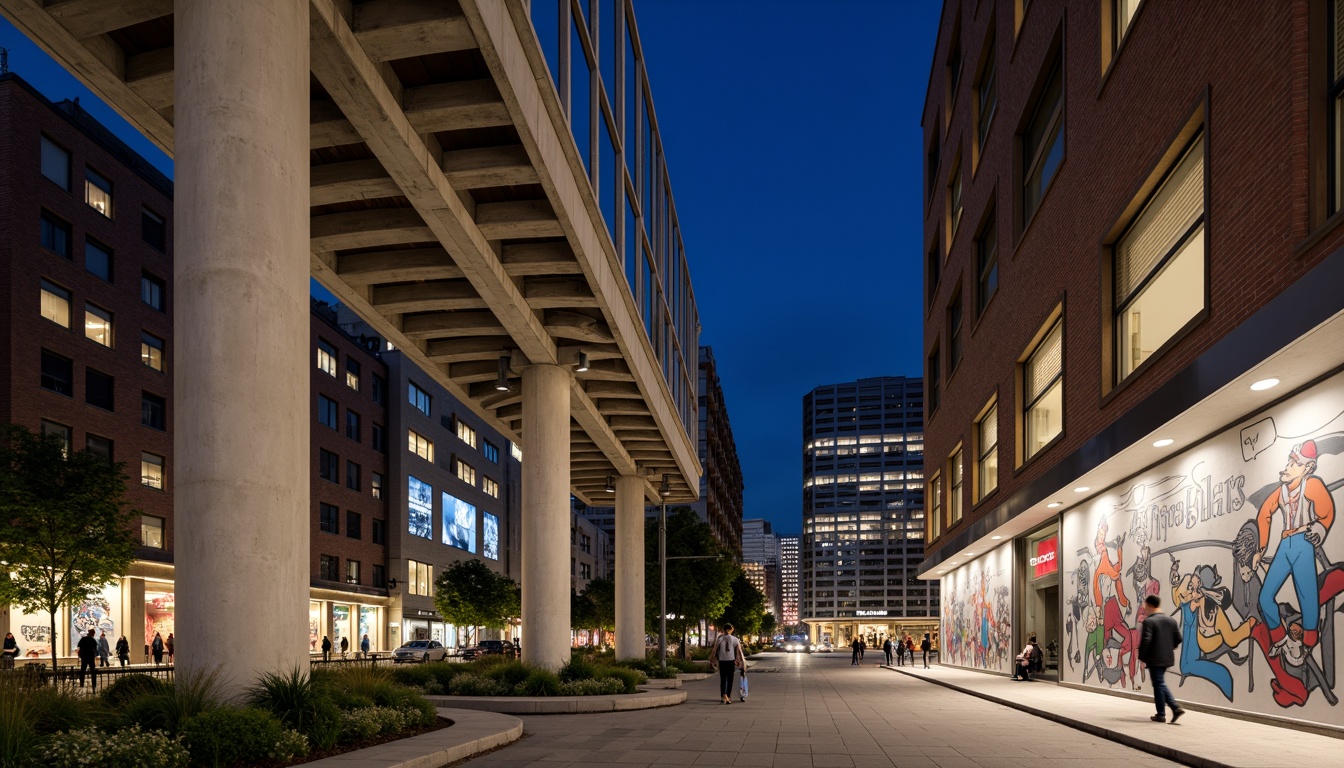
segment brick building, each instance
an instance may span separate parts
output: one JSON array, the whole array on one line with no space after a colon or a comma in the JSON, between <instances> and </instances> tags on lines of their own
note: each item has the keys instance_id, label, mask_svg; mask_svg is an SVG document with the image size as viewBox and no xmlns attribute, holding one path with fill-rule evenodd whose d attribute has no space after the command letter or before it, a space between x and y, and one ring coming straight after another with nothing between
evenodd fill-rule
<instances>
[{"instance_id":1,"label":"brick building","mask_svg":"<svg viewBox=\"0 0 1344 768\"><path fill-rule=\"evenodd\" d=\"M1344 471L1341 366L1344 362L1344 243L1339 98L1338 3L1300 1L1278 4L1106 0L1099 3L949 0L943 7L925 107L926 455L928 546L920 576L942 580L941 661L1009 674L1013 649L1035 633L1046 648L1046 674L1064 682L1150 695L1134 652L1143 596L1156 593L1199 636L1180 661L1183 699L1252 714L1344 726L1330 691L1339 659L1333 641L1335 572L1344 542L1327 533ZM1295 546L1304 554L1300 582L1281 573ZM1305 488L1318 498L1313 513L1290 512Z\"/></svg>"}]
</instances>

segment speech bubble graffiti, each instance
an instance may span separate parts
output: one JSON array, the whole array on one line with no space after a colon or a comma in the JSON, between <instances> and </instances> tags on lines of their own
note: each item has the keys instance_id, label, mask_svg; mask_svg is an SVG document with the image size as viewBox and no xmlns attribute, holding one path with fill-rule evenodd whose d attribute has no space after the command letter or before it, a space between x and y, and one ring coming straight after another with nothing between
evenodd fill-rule
<instances>
[{"instance_id":1,"label":"speech bubble graffiti","mask_svg":"<svg viewBox=\"0 0 1344 768\"><path fill-rule=\"evenodd\" d=\"M1276 428L1272 417L1267 417L1244 428L1240 432L1243 461L1250 461L1269 448L1274 444L1277 438Z\"/></svg>"}]
</instances>

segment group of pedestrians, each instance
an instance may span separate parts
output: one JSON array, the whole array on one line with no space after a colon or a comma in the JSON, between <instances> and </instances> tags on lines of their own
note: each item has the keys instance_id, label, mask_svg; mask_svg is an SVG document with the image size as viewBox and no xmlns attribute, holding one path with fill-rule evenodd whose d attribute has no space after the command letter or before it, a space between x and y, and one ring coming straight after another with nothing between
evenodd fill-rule
<instances>
[{"instance_id":1,"label":"group of pedestrians","mask_svg":"<svg viewBox=\"0 0 1344 768\"><path fill-rule=\"evenodd\" d=\"M321 646L322 658L324 662L329 661L332 652L337 646L331 641L329 637L324 635L322 639ZM368 634L364 634L360 643L360 652L363 657L367 657L371 648L371 642ZM339 641L339 650L342 658L347 658L350 644L348 637L341 637Z\"/></svg>"},{"instance_id":2,"label":"group of pedestrians","mask_svg":"<svg viewBox=\"0 0 1344 768\"><path fill-rule=\"evenodd\" d=\"M886 666L891 666L894 658L898 666L903 666L908 658L912 666L914 662L914 652L915 648L913 639L908 634L903 637L886 637L882 645Z\"/></svg>"}]
</instances>

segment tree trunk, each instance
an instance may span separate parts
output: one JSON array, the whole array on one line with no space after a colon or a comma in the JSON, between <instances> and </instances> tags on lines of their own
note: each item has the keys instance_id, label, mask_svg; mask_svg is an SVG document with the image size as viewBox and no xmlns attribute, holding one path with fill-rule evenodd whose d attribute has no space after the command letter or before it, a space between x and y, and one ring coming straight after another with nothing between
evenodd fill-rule
<instances>
[{"instance_id":1,"label":"tree trunk","mask_svg":"<svg viewBox=\"0 0 1344 768\"><path fill-rule=\"evenodd\" d=\"M58 657L56 629L56 610L49 611L51 638L51 649L52 667L53 673L57 668L57 661Z\"/></svg>"}]
</instances>

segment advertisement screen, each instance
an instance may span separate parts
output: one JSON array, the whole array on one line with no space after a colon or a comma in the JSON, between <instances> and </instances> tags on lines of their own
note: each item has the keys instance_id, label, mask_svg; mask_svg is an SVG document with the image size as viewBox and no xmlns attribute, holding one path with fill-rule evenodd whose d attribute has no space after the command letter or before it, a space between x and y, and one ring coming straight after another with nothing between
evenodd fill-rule
<instances>
[{"instance_id":1,"label":"advertisement screen","mask_svg":"<svg viewBox=\"0 0 1344 768\"><path fill-rule=\"evenodd\" d=\"M487 559L499 560L499 521L497 516L487 512L482 514L483 530L483 554Z\"/></svg>"},{"instance_id":2,"label":"advertisement screen","mask_svg":"<svg viewBox=\"0 0 1344 768\"><path fill-rule=\"evenodd\" d=\"M443 534L442 543L476 554L476 507L447 493L442 493Z\"/></svg>"},{"instance_id":3,"label":"advertisement screen","mask_svg":"<svg viewBox=\"0 0 1344 768\"><path fill-rule=\"evenodd\" d=\"M408 476L408 531L411 535L427 539L432 539L432 487L412 476Z\"/></svg>"}]
</instances>

